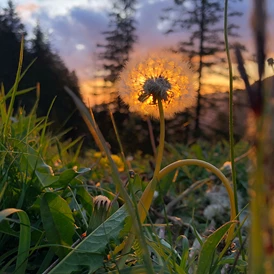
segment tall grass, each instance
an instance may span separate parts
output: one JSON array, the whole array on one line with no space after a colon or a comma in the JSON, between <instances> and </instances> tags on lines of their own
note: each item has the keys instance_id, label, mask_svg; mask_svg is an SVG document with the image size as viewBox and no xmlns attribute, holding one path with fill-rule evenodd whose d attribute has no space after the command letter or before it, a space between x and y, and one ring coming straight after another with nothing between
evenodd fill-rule
<instances>
[{"instance_id":1,"label":"tall grass","mask_svg":"<svg viewBox=\"0 0 274 274\"><path fill-rule=\"evenodd\" d=\"M35 88L18 91L20 81L25 73L21 71L23 60L23 42L21 47L17 75L12 89L5 94L3 85L1 89L1 128L0 143L1 147L0 214L0 273L176 273L245 273L247 268L244 224L247 218L241 218L240 203L237 196L239 191L244 191L247 161L241 167L239 162L247 155L248 145L240 150L233 142L233 90L231 64L227 36L227 9L228 1L225 1L225 41L229 67L230 105L230 145L223 143L211 148L198 143L190 147L180 145L174 146L165 143L165 112L161 99L157 98L160 132L159 145L154 158L134 160L135 170L131 170L112 114L111 118L120 147L124 172L117 163L119 156L113 155L96 122L93 114L71 90L65 88L79 109L101 153L89 152L100 156L81 160L79 154L82 144L80 138L70 142L61 143L60 136L52 136L48 131L50 109L47 117L37 118L35 114L37 103L27 116L22 109L16 114L13 109L16 96L33 91ZM229 215L216 220L207 220L201 211L206 204L206 193L215 188L224 189L228 207L223 215ZM148 169L149 160L156 162L150 178L142 177L138 170L142 164ZM259 157L263 140L271 140L265 137L260 141L258 164L262 167L257 169L256 177L259 181L263 175L264 158ZM253 233L259 233L257 219L253 219ZM252 201L252 213L256 216L254 204L258 207L259 199ZM267 125L271 123L271 110L267 109ZM252 248L259 246L260 251L264 250L260 239ZM216 224L213 231L206 231L210 226L209 221ZM230 156L231 170L224 164ZM77 146L73 154L68 152L73 146ZM252 250L250 255L255 256L257 251ZM265 260L260 256L258 262ZM182 160L182 154L188 156ZM36 90L39 95L39 84ZM251 264L256 270L257 265ZM86 168L82 163L88 163ZM256 235L251 235L253 240Z\"/></svg>"}]
</instances>

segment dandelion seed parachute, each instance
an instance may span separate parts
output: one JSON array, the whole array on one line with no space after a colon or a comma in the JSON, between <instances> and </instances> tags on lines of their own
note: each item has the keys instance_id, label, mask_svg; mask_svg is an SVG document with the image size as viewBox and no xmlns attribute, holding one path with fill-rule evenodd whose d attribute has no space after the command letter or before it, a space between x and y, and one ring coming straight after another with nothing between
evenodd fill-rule
<instances>
[{"instance_id":1,"label":"dandelion seed parachute","mask_svg":"<svg viewBox=\"0 0 274 274\"><path fill-rule=\"evenodd\" d=\"M195 98L196 96L193 85L193 72L190 67L189 63L181 60L179 55L177 54L162 51L148 56L145 58L137 58L129 62L121 73L118 88L119 94L123 101L129 105L130 111L137 112L142 115L147 115L155 118L159 118L159 112L157 104L158 99L161 99L164 109L166 118L172 118L176 113L184 111L185 109L194 105L196 101Z\"/></svg>"}]
</instances>

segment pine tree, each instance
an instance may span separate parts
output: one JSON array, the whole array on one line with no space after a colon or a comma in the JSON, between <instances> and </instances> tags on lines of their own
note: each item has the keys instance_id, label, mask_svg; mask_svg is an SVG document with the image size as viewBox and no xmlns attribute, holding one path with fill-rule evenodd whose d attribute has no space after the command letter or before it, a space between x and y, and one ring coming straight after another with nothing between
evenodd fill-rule
<instances>
[{"instance_id":1,"label":"pine tree","mask_svg":"<svg viewBox=\"0 0 274 274\"><path fill-rule=\"evenodd\" d=\"M70 72L58 54L54 53L49 42L41 29L39 23L34 30L34 37L31 41L31 51L33 58L37 58L37 59L31 68L29 74L33 83L39 82L41 90L40 95L39 106L37 110L39 116L43 116L46 115L53 100L56 97L53 107L50 114L50 120L54 122L52 128L54 131L62 129L73 128L72 132L67 136L75 138L87 131L86 128L74 103L70 96L64 91L64 86L68 86L80 99L81 96L78 84L78 80L75 72Z\"/></svg>"},{"instance_id":2,"label":"pine tree","mask_svg":"<svg viewBox=\"0 0 274 274\"><path fill-rule=\"evenodd\" d=\"M102 60L103 68L107 73L103 79L107 82L114 83L117 79L124 65L129 59L129 55L133 48L134 44L137 40L137 37L135 33L136 29L136 21L134 18L134 16L136 9L135 7L137 0L116 0L113 5L112 10L109 14L110 21L109 24L109 30L102 33L105 36L106 44L98 44L98 47L102 49L102 52L99 53L99 59Z\"/></svg>"},{"instance_id":3,"label":"pine tree","mask_svg":"<svg viewBox=\"0 0 274 274\"><path fill-rule=\"evenodd\" d=\"M217 64L220 64L226 62L223 53L225 52L223 23L224 5L224 1L220 0L174 0L176 7L165 9L165 15L160 18L170 24L169 28L166 32L167 34L172 32L185 31L190 34L188 37L179 43L175 50L189 56L191 62L196 64L198 76L197 103L196 112L195 133L199 135L200 128L201 98L202 100L201 92L203 84L203 80L206 70L210 71L211 75L215 73L220 74L220 72L215 70ZM236 30L239 28L236 24L232 23L228 27L228 34L232 37L238 37ZM242 13L236 11L229 11L229 17L241 16ZM236 2L239 0L233 0L230 2Z\"/></svg>"},{"instance_id":4,"label":"pine tree","mask_svg":"<svg viewBox=\"0 0 274 274\"><path fill-rule=\"evenodd\" d=\"M69 87L77 96L81 98L80 90L78 84L78 80L75 72L70 72L58 54L54 53L47 39L38 24L34 31L34 38L29 41L29 47L24 47L24 52L23 71L35 58L36 60L19 83L19 89L34 87L39 81L41 89L39 104L37 111L37 116L44 116L46 115L53 100L56 96L55 102L50 114L50 120L54 122L52 128L54 132L71 128L73 130L65 137L71 137L75 138L88 132L79 112L70 96L64 90L65 85ZM13 2L10 0L6 8L0 10L0 58L1 62L0 71L0 84L3 83L6 92L12 87L15 80L18 64L21 41L27 35L25 28L16 12ZM32 109L37 99L35 92L31 92L16 97L16 101L14 107L16 112L19 106L24 108L27 113Z\"/></svg>"},{"instance_id":5,"label":"pine tree","mask_svg":"<svg viewBox=\"0 0 274 274\"><path fill-rule=\"evenodd\" d=\"M9 90L12 86L14 82L18 64L20 47L22 37L26 37L27 33L26 34L25 28L15 10L15 7L12 1L10 0L6 8L3 8L0 12L0 58L1 62L0 71L0 83L4 84L6 90ZM25 49L24 55L27 60L28 55Z\"/></svg>"},{"instance_id":6,"label":"pine tree","mask_svg":"<svg viewBox=\"0 0 274 274\"><path fill-rule=\"evenodd\" d=\"M26 34L25 28L18 15L16 11L15 12L15 7L14 3L10 0L8 2L8 6L2 10L0 17L1 19L1 31L4 31L13 33L16 39L19 43L22 37L22 36L26 36L27 32Z\"/></svg>"}]
</instances>

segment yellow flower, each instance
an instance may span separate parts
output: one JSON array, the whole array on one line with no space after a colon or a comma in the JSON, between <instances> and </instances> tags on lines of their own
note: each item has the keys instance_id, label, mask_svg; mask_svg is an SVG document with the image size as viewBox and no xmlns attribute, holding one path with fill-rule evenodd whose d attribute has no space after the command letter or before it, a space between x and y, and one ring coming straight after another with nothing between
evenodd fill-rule
<instances>
[{"instance_id":1,"label":"yellow flower","mask_svg":"<svg viewBox=\"0 0 274 274\"><path fill-rule=\"evenodd\" d=\"M109 168L110 166L107 157L103 156L101 152L95 152L93 155L94 158L100 158L100 165L104 168ZM114 162L115 163L117 167L119 172L125 171L124 170L124 164L122 160L118 155L112 154L111 153L111 157Z\"/></svg>"},{"instance_id":2,"label":"yellow flower","mask_svg":"<svg viewBox=\"0 0 274 274\"><path fill-rule=\"evenodd\" d=\"M174 114L183 111L194 104L196 95L195 94L193 86L193 73L188 62L181 61L179 55L177 54L166 52L159 52L161 53L151 55L144 59L133 60L128 63L120 76L119 87L119 94L123 101L129 105L130 111L139 113L143 115L148 115L159 119L159 112L157 104L158 99L161 99L164 109L166 118L172 118Z\"/></svg>"}]
</instances>

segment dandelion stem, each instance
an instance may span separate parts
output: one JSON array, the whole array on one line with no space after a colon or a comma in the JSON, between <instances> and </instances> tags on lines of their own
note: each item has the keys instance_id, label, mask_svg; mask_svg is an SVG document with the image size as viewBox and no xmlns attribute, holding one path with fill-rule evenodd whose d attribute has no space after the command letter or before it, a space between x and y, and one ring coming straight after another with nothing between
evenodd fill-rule
<instances>
[{"instance_id":1,"label":"dandelion stem","mask_svg":"<svg viewBox=\"0 0 274 274\"><path fill-rule=\"evenodd\" d=\"M175 169L179 167L182 167L188 165L194 165L202 167L208 169L220 179L224 185L228 193L231 209L231 214L230 219L231 221L235 219L236 217L236 210L235 206L233 189L232 189L231 185L228 180L220 170L211 164L207 162L201 160L193 159L188 159L184 160L181 160L174 162L171 164L162 169L159 173L157 178L159 180L169 173ZM229 230L228 235L226 239L227 244L228 243L232 240L234 231L235 224L233 224Z\"/></svg>"},{"instance_id":2,"label":"dandelion stem","mask_svg":"<svg viewBox=\"0 0 274 274\"><path fill-rule=\"evenodd\" d=\"M158 177L159 172L160 172L163 155L164 148L165 134L165 125L164 112L162 102L159 98L158 103L160 118L160 137L158 150L157 154L156 163L154 174L153 178L154 177Z\"/></svg>"},{"instance_id":3,"label":"dandelion stem","mask_svg":"<svg viewBox=\"0 0 274 274\"><path fill-rule=\"evenodd\" d=\"M162 161L164 148L165 132L165 125L164 112L162 102L159 98L158 102L160 121L160 137L155 167L154 174L152 179L144 191L138 204L138 210L140 218L141 224L145 221L147 214L148 211L152 202L154 192L156 188L157 183L159 180L158 176L160 171Z\"/></svg>"}]
</instances>

